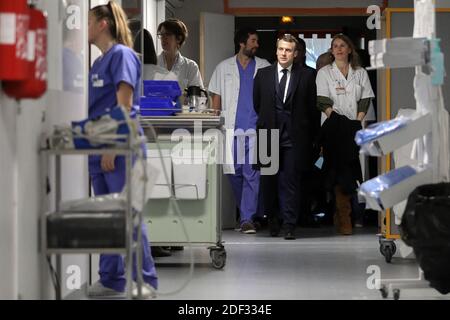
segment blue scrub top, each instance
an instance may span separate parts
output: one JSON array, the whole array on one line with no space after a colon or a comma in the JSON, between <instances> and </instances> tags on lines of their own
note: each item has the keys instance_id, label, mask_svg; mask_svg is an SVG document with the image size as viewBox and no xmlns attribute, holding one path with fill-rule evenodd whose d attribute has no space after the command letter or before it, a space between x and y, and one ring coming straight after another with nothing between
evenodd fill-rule
<instances>
[{"instance_id":1,"label":"blue scrub top","mask_svg":"<svg viewBox=\"0 0 450 320\"><path fill-rule=\"evenodd\" d=\"M120 44L116 44L102 56L95 61L89 74L89 118L94 118L114 108L118 105L117 98L118 85L122 82L129 84L134 90L133 105L135 110L139 105L140 96L141 68L141 63L139 59L132 49ZM92 173L101 172L100 160L101 156L91 156L89 159L89 171Z\"/></svg>"},{"instance_id":2,"label":"blue scrub top","mask_svg":"<svg viewBox=\"0 0 450 320\"><path fill-rule=\"evenodd\" d=\"M140 92L141 63L134 51L127 47L120 44L116 44L103 56L100 57L95 61L89 74L89 117L95 117L108 111L117 106L117 97L116 95L120 82L124 82L130 85L134 90L133 105L139 106Z\"/></svg>"},{"instance_id":3,"label":"blue scrub top","mask_svg":"<svg viewBox=\"0 0 450 320\"><path fill-rule=\"evenodd\" d=\"M257 115L254 109L253 100L253 91L254 77L256 65L255 59L252 59L244 70L236 56L240 77L240 87L239 94L236 117L235 129L241 129L245 130L250 129L256 129Z\"/></svg>"}]
</instances>

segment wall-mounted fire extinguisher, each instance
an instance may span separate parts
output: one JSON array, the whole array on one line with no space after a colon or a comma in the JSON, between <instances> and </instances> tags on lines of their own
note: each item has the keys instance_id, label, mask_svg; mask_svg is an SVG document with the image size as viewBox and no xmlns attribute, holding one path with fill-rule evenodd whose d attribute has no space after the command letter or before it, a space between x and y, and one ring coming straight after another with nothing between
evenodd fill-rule
<instances>
[{"instance_id":1,"label":"wall-mounted fire extinguisher","mask_svg":"<svg viewBox=\"0 0 450 320\"><path fill-rule=\"evenodd\" d=\"M0 72L0 81L5 80L25 80L28 76L27 49L27 36L29 28L29 8L26 0L20 0L8 1L2 0L0 3L0 61L1 65Z\"/></svg>"},{"instance_id":2,"label":"wall-mounted fire extinguisher","mask_svg":"<svg viewBox=\"0 0 450 320\"><path fill-rule=\"evenodd\" d=\"M28 73L27 79L20 81L5 81L3 85L4 90L7 95L17 99L30 98L39 98L46 92L47 88L47 18L44 13L31 6L29 10L30 14L30 21L27 39L27 51Z\"/></svg>"}]
</instances>

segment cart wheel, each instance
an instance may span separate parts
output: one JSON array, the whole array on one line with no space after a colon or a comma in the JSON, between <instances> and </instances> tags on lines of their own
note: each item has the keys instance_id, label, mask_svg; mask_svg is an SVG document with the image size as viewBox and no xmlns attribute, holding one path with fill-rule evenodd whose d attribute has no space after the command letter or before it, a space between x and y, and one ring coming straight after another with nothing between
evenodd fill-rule
<instances>
[{"instance_id":1,"label":"cart wheel","mask_svg":"<svg viewBox=\"0 0 450 320\"><path fill-rule=\"evenodd\" d=\"M380 245L380 253L385 257L385 261L388 263L390 263L394 254L395 254L396 250L396 246L394 242L382 242Z\"/></svg>"},{"instance_id":2,"label":"cart wheel","mask_svg":"<svg viewBox=\"0 0 450 320\"><path fill-rule=\"evenodd\" d=\"M385 254L384 250L385 248L386 247L382 244L380 244L379 250L382 256L386 255Z\"/></svg>"},{"instance_id":3,"label":"cart wheel","mask_svg":"<svg viewBox=\"0 0 450 320\"><path fill-rule=\"evenodd\" d=\"M392 254L393 255L395 255L397 248L395 242L391 242Z\"/></svg>"},{"instance_id":4,"label":"cart wheel","mask_svg":"<svg viewBox=\"0 0 450 320\"><path fill-rule=\"evenodd\" d=\"M399 300L400 298L400 289L393 289L393 294L394 300Z\"/></svg>"},{"instance_id":5,"label":"cart wheel","mask_svg":"<svg viewBox=\"0 0 450 320\"><path fill-rule=\"evenodd\" d=\"M386 263L391 263L392 258L393 254L393 251L391 246L386 246L384 250L384 255Z\"/></svg>"},{"instance_id":6,"label":"cart wheel","mask_svg":"<svg viewBox=\"0 0 450 320\"><path fill-rule=\"evenodd\" d=\"M384 285L382 285L380 289L380 292L383 299L389 298L388 297L389 293L387 287Z\"/></svg>"},{"instance_id":7,"label":"cart wheel","mask_svg":"<svg viewBox=\"0 0 450 320\"><path fill-rule=\"evenodd\" d=\"M227 257L226 252L224 249L214 250L213 249L210 251L210 255L212 259L212 264L215 269L223 269L226 263L226 259Z\"/></svg>"}]
</instances>

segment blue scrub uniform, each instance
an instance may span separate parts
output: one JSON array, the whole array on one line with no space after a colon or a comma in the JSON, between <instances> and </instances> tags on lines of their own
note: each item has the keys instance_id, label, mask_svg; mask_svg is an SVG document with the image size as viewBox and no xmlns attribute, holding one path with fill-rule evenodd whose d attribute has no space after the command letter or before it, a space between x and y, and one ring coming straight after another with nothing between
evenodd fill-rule
<instances>
[{"instance_id":1,"label":"blue scrub uniform","mask_svg":"<svg viewBox=\"0 0 450 320\"><path fill-rule=\"evenodd\" d=\"M245 131L249 129L256 129L257 115L254 109L253 102L253 87L256 62L253 58L244 70L239 61L237 61L240 77L240 87L235 124L236 136L234 140L234 159L235 175L228 175L240 213L241 220L240 221L241 225L246 222L252 222L258 213L258 197L259 191L260 171L254 170L249 152L251 143L255 143L256 139L251 140L246 137L245 146L245 151L240 156L237 150L239 131ZM245 155L245 160L241 157Z\"/></svg>"},{"instance_id":2,"label":"blue scrub uniform","mask_svg":"<svg viewBox=\"0 0 450 320\"><path fill-rule=\"evenodd\" d=\"M118 103L116 94L120 83L125 82L134 88L133 105L139 106L141 66L140 61L134 52L128 47L118 44L96 60L89 74L89 117L96 117L116 107ZM121 156L115 158L115 171L106 173L101 170L101 156L89 156L89 171L95 195L99 196L114 193L120 193L125 185L125 157ZM125 292L126 282L124 258L120 255L101 255L99 273L101 282L104 286L121 292ZM156 289L158 285L155 267L151 253L145 223L142 226L143 272L144 281ZM136 262L134 258L133 267L133 279L136 279Z\"/></svg>"}]
</instances>

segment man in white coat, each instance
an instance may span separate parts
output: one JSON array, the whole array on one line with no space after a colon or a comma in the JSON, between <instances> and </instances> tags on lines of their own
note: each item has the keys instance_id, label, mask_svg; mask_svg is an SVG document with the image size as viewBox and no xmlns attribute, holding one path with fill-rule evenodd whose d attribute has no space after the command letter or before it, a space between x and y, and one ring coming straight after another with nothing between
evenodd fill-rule
<instances>
[{"instance_id":1,"label":"man in white coat","mask_svg":"<svg viewBox=\"0 0 450 320\"><path fill-rule=\"evenodd\" d=\"M240 224L241 232L248 234L257 233L254 222L258 209L258 203L260 172L253 169L253 147L256 142L256 126L257 116L253 104L253 81L257 71L270 65L268 61L254 56L259 48L257 31L250 28L240 29L236 34L234 41L239 50L237 55L223 61L216 67L209 84L209 90L212 96L214 110L221 110L225 120L225 126L228 132L234 132L232 143L228 140L227 147L232 150L225 150L233 153L233 165L224 165L224 173L228 174L240 213Z\"/></svg>"}]
</instances>

